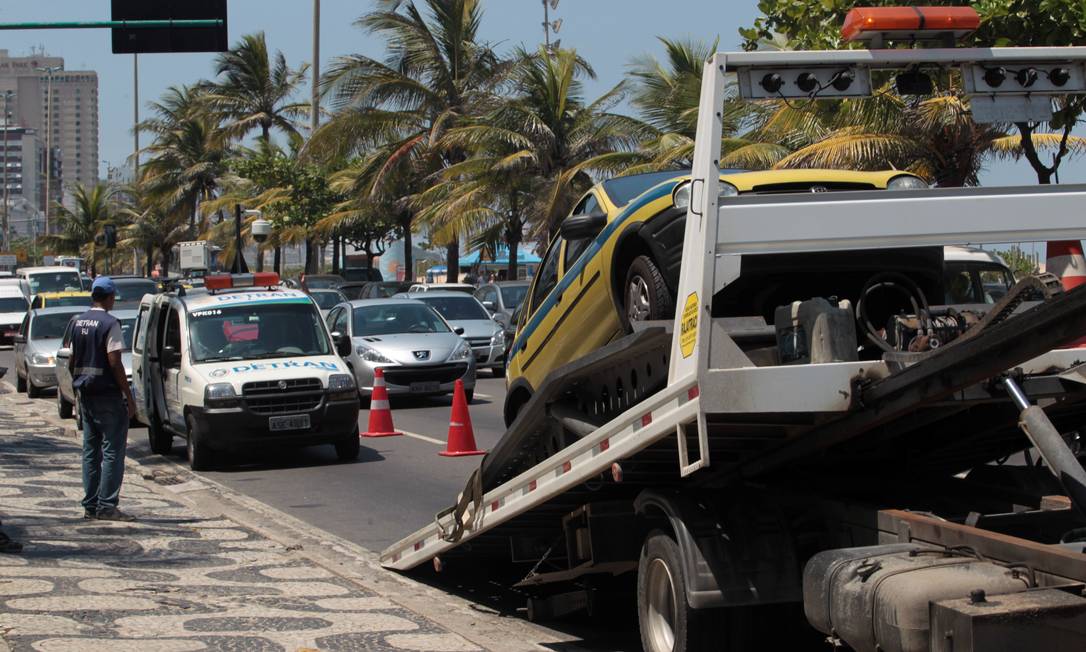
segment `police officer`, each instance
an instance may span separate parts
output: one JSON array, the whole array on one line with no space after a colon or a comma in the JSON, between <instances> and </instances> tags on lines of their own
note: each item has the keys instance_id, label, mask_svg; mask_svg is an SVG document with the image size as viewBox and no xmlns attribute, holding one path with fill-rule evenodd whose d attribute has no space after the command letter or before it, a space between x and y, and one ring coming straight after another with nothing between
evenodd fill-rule
<instances>
[{"instance_id":1,"label":"police officer","mask_svg":"<svg viewBox=\"0 0 1086 652\"><path fill-rule=\"evenodd\" d=\"M109 314L115 303L116 288L110 277L98 276L92 284L92 308L77 317L72 330L71 346L72 352L69 363L74 388L78 395L83 423L83 457L82 462L84 518L118 521L130 521L134 518L117 509L124 472L128 425L134 415L135 403L127 380L122 358L125 345L119 321Z\"/></svg>"}]
</instances>

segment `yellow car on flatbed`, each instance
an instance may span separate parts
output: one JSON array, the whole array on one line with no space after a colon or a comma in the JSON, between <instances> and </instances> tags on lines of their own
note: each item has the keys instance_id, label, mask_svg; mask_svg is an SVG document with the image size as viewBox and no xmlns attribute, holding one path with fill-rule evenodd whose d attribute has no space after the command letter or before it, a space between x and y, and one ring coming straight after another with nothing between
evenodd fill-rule
<instances>
[{"instance_id":1,"label":"yellow car on flatbed","mask_svg":"<svg viewBox=\"0 0 1086 652\"><path fill-rule=\"evenodd\" d=\"M85 306L89 309L91 302L91 293L83 291L63 291L61 292L47 292L35 294L32 298L31 305L31 309L61 307L74 307Z\"/></svg>"},{"instance_id":2,"label":"yellow car on flatbed","mask_svg":"<svg viewBox=\"0 0 1086 652\"><path fill-rule=\"evenodd\" d=\"M529 290L508 359L505 419L508 426L548 373L595 350L632 329L632 322L673 318L690 188L689 173L670 171L620 177L598 183L585 194L561 225L560 234L551 242ZM928 186L921 178L898 170L867 172L810 169L753 171L721 171L721 196L757 194L912 189Z\"/></svg>"}]
</instances>

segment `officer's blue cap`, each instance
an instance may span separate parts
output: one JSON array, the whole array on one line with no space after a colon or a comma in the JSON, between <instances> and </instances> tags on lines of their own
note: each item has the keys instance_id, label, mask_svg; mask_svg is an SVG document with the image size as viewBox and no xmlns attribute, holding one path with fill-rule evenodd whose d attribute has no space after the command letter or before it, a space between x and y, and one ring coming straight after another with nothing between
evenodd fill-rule
<instances>
[{"instance_id":1,"label":"officer's blue cap","mask_svg":"<svg viewBox=\"0 0 1086 652\"><path fill-rule=\"evenodd\" d=\"M114 295L116 292L116 288L114 283L110 277L106 276L99 276L93 280L91 288L92 295Z\"/></svg>"}]
</instances>

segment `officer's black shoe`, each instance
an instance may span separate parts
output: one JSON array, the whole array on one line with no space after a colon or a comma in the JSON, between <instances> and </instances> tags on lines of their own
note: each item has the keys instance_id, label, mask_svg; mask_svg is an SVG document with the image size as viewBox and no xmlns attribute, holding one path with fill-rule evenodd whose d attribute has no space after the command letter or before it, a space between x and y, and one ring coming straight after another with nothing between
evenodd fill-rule
<instances>
[{"instance_id":1,"label":"officer's black shoe","mask_svg":"<svg viewBox=\"0 0 1086 652\"><path fill-rule=\"evenodd\" d=\"M127 514L116 508L105 508L98 511L96 516L98 520L114 521L131 522L136 520L134 516Z\"/></svg>"},{"instance_id":2,"label":"officer's black shoe","mask_svg":"<svg viewBox=\"0 0 1086 652\"><path fill-rule=\"evenodd\" d=\"M96 510L89 509L85 509L83 515L83 519L88 520L92 520L97 518Z\"/></svg>"}]
</instances>

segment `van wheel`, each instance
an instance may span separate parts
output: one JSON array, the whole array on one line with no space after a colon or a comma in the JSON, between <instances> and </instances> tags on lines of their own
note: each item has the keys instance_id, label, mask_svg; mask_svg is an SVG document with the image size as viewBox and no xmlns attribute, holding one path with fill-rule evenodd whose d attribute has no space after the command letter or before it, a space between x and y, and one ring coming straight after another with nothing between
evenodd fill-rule
<instances>
[{"instance_id":1,"label":"van wheel","mask_svg":"<svg viewBox=\"0 0 1086 652\"><path fill-rule=\"evenodd\" d=\"M147 427L149 443L152 453L160 455L167 455L172 451L173 445L173 437L171 433L165 430L156 416L152 414L148 420L150 422Z\"/></svg>"},{"instance_id":2,"label":"van wheel","mask_svg":"<svg viewBox=\"0 0 1086 652\"><path fill-rule=\"evenodd\" d=\"M35 385L32 380L28 376L26 386L27 396L30 398L39 398L42 396L43 390Z\"/></svg>"},{"instance_id":3,"label":"van wheel","mask_svg":"<svg viewBox=\"0 0 1086 652\"><path fill-rule=\"evenodd\" d=\"M358 459L360 452L360 438L357 431L335 444L335 448L338 460L342 462L354 461Z\"/></svg>"},{"instance_id":4,"label":"van wheel","mask_svg":"<svg viewBox=\"0 0 1086 652\"><path fill-rule=\"evenodd\" d=\"M204 471L211 470L215 464L214 452L207 445L203 439L204 435L200 430L194 418L190 415L185 419L188 427L187 438L187 451L190 468L194 471Z\"/></svg>"},{"instance_id":5,"label":"van wheel","mask_svg":"<svg viewBox=\"0 0 1086 652\"><path fill-rule=\"evenodd\" d=\"M27 383L26 378L20 375L16 371L16 390L21 393L27 391Z\"/></svg>"},{"instance_id":6,"label":"van wheel","mask_svg":"<svg viewBox=\"0 0 1086 652\"><path fill-rule=\"evenodd\" d=\"M640 633L645 652L686 652L700 650L720 649L719 642L714 643L715 628L707 614L692 609L687 603L685 582L678 544L664 532L656 530L649 534L643 546L638 566L637 597Z\"/></svg>"},{"instance_id":7,"label":"van wheel","mask_svg":"<svg viewBox=\"0 0 1086 652\"><path fill-rule=\"evenodd\" d=\"M658 267L648 255L640 255L633 260L627 272L623 295L624 312L629 323L654 320L670 319L674 317L673 300L662 275Z\"/></svg>"},{"instance_id":8,"label":"van wheel","mask_svg":"<svg viewBox=\"0 0 1086 652\"><path fill-rule=\"evenodd\" d=\"M73 404L64 399L64 397L58 386L57 397L57 408L58 416L62 419L70 419L73 415Z\"/></svg>"}]
</instances>

